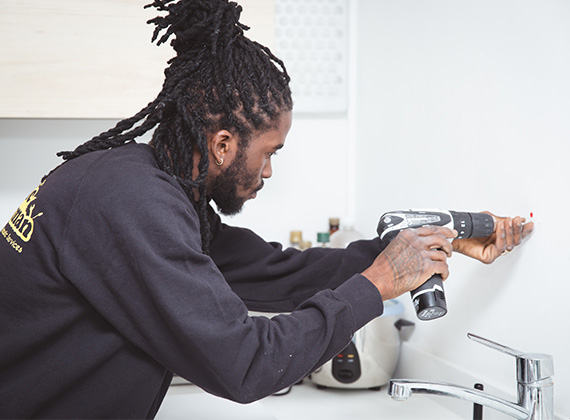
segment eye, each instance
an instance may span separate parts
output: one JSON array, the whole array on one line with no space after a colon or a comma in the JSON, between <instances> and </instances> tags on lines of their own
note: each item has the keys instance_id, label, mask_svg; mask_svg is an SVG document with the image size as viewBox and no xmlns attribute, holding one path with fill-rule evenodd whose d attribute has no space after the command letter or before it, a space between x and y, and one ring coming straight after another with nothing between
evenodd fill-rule
<instances>
[{"instance_id":1,"label":"eye","mask_svg":"<svg viewBox=\"0 0 570 420\"><path fill-rule=\"evenodd\" d=\"M269 153L269 157L272 157L277 155L278 153L276 150L275 152L271 152Z\"/></svg>"}]
</instances>

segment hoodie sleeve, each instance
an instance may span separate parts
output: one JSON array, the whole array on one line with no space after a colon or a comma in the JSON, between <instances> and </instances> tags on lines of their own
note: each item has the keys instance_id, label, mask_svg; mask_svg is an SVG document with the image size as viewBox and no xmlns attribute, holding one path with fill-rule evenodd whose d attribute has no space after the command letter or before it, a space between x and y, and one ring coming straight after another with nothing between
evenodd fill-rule
<instances>
[{"instance_id":1,"label":"hoodie sleeve","mask_svg":"<svg viewBox=\"0 0 570 420\"><path fill-rule=\"evenodd\" d=\"M220 218L210 206L209 211L210 224L213 236L210 246L210 255L232 289L246 304L250 310L270 312L289 312L302 302L321 290L328 289L335 289L353 276L369 267L384 247L378 238L353 242L345 249L313 248L303 251L292 248L283 249L281 244L265 241L249 229L229 226L221 222Z\"/></svg>"}]
</instances>

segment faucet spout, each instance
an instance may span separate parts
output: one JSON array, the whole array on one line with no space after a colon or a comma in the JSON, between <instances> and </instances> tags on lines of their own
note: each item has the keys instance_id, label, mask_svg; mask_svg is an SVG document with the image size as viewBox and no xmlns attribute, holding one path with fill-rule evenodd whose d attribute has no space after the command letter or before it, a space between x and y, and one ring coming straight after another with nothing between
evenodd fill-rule
<instances>
[{"instance_id":1,"label":"faucet spout","mask_svg":"<svg viewBox=\"0 0 570 420\"><path fill-rule=\"evenodd\" d=\"M408 399L413 393L437 395L456 398L485 406L499 411L517 419L524 420L530 417L529 411L525 408L512 402L494 396L478 390L440 382L429 382L416 380L402 379L394 379L390 381L388 393L394 400L403 401Z\"/></svg>"}]
</instances>

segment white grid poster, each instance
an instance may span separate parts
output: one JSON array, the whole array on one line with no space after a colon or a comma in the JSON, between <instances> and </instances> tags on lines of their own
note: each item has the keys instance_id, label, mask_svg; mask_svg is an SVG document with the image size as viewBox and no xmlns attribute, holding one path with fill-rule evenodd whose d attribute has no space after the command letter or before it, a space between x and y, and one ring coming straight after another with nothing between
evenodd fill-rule
<instances>
[{"instance_id":1,"label":"white grid poster","mask_svg":"<svg viewBox=\"0 0 570 420\"><path fill-rule=\"evenodd\" d=\"M292 79L291 83L295 112L312 113L328 113L343 112L347 111L348 87L348 0L275 0L275 54L283 60Z\"/></svg>"}]
</instances>

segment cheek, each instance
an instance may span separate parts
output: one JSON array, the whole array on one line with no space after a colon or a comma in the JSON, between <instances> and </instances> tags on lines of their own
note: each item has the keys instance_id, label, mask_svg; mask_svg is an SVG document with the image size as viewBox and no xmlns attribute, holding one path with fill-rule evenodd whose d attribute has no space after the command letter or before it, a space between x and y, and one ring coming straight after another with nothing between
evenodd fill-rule
<instances>
[{"instance_id":1,"label":"cheek","mask_svg":"<svg viewBox=\"0 0 570 420\"><path fill-rule=\"evenodd\" d=\"M268 160L266 157L262 157L257 159L253 162L250 162L248 169L249 178L253 180L254 177L258 179L261 178L264 171L268 164Z\"/></svg>"},{"instance_id":2,"label":"cheek","mask_svg":"<svg viewBox=\"0 0 570 420\"><path fill-rule=\"evenodd\" d=\"M259 184L263 170L263 168L259 169L258 165L254 166L250 166L242 172L239 180L241 185L240 185L244 190L248 190L255 187Z\"/></svg>"}]
</instances>

